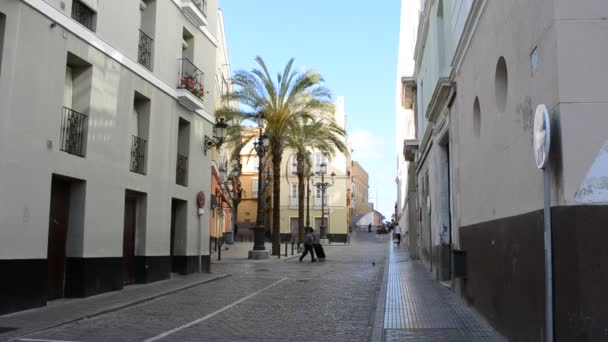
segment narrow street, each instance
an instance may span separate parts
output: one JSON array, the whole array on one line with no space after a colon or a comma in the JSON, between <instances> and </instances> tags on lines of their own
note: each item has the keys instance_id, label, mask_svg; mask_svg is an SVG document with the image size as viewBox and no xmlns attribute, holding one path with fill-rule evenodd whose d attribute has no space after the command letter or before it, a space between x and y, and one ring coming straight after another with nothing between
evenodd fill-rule
<instances>
[{"instance_id":1,"label":"narrow street","mask_svg":"<svg viewBox=\"0 0 608 342\"><path fill-rule=\"evenodd\" d=\"M48 307L0 317L0 326L6 327L30 320L45 322L44 315L67 316L79 314L74 310L81 310L83 318L54 328L41 330L30 325L10 336L0 334L0 340L52 342L59 341L84 342L111 341L367 341L501 341L484 321L464 304L453 292L433 280L422 265L409 259L404 246L397 247L390 244L390 236L381 236L362 230L354 232L351 245L337 244L325 247L329 259L324 263L299 262L297 257L252 261L239 257L246 249L239 245L227 252L221 261L212 263L212 273L226 276L120 309L114 310L86 319L87 301L100 305L111 298L105 295L85 299L76 307L69 302L53 303ZM28 330L40 330L27 335Z\"/></svg>"}]
</instances>

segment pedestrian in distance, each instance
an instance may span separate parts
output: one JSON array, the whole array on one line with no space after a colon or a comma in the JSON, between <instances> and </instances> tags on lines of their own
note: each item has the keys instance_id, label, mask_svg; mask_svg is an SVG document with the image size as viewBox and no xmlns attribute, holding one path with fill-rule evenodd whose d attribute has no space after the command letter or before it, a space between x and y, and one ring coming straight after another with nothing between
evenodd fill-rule
<instances>
[{"instance_id":1,"label":"pedestrian in distance","mask_svg":"<svg viewBox=\"0 0 608 342\"><path fill-rule=\"evenodd\" d=\"M401 237L401 229L398 223L394 225L394 232L396 240L398 246L400 245Z\"/></svg>"},{"instance_id":2,"label":"pedestrian in distance","mask_svg":"<svg viewBox=\"0 0 608 342\"><path fill-rule=\"evenodd\" d=\"M309 227L310 228L306 228L306 233L304 239L304 250L303 254L302 254L299 259L301 263L303 259L309 252L311 256L311 262L316 262L314 251L313 249L314 237L313 233L314 229Z\"/></svg>"},{"instance_id":3,"label":"pedestrian in distance","mask_svg":"<svg viewBox=\"0 0 608 342\"><path fill-rule=\"evenodd\" d=\"M368 232L371 232L372 231L371 227L372 229L372 225L371 222L368 226Z\"/></svg>"}]
</instances>

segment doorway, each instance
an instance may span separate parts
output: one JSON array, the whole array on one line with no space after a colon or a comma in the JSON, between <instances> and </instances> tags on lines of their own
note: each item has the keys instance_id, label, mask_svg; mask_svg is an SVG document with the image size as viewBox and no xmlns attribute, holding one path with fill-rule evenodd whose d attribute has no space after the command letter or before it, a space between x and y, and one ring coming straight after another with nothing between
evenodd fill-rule
<instances>
[{"instance_id":1,"label":"doorway","mask_svg":"<svg viewBox=\"0 0 608 342\"><path fill-rule=\"evenodd\" d=\"M126 190L125 195L125 208L124 217L123 240L123 285L135 284L136 280L136 268L137 242L145 240L146 212L146 194L130 190Z\"/></svg>"},{"instance_id":2,"label":"doorway","mask_svg":"<svg viewBox=\"0 0 608 342\"><path fill-rule=\"evenodd\" d=\"M322 221L322 218L318 217L315 217L314 220L314 228L317 234L319 234ZM328 221L327 217L324 218L325 227L329 228L328 227L327 223Z\"/></svg>"},{"instance_id":3,"label":"doorway","mask_svg":"<svg viewBox=\"0 0 608 342\"><path fill-rule=\"evenodd\" d=\"M180 261L178 257L186 255L187 217L187 201L172 198L171 219L170 252L171 258L171 272L176 273L180 272Z\"/></svg>"},{"instance_id":4,"label":"doorway","mask_svg":"<svg viewBox=\"0 0 608 342\"><path fill-rule=\"evenodd\" d=\"M48 264L48 294L47 299L51 300L64 297L65 279L65 266L67 237L69 220L70 194L70 183L68 180L53 176L51 187L51 200L50 207L49 228L47 256Z\"/></svg>"},{"instance_id":5,"label":"doorway","mask_svg":"<svg viewBox=\"0 0 608 342\"><path fill-rule=\"evenodd\" d=\"M48 288L47 301L65 297L66 279L66 257L81 257L81 254L77 254L83 242L85 195L86 181L56 175L52 175L49 217L49 224L47 254Z\"/></svg>"},{"instance_id":6,"label":"doorway","mask_svg":"<svg viewBox=\"0 0 608 342\"><path fill-rule=\"evenodd\" d=\"M296 241L298 240L299 228L298 219L297 217L295 217L290 218L290 227L291 239L292 241Z\"/></svg>"},{"instance_id":7,"label":"doorway","mask_svg":"<svg viewBox=\"0 0 608 342\"><path fill-rule=\"evenodd\" d=\"M440 206L440 220L441 224L440 228L440 232L439 271L439 280L446 281L449 285L452 278L452 243L451 204L451 192L450 155L450 149L448 135L446 134L439 146L439 163L440 189L439 194L441 203Z\"/></svg>"}]
</instances>

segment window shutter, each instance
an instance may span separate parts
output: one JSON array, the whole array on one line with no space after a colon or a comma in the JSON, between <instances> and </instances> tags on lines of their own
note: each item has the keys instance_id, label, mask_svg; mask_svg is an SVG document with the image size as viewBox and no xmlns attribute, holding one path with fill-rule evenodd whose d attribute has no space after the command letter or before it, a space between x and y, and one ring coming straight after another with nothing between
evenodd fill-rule
<instances>
[{"instance_id":1,"label":"window shutter","mask_svg":"<svg viewBox=\"0 0 608 342\"><path fill-rule=\"evenodd\" d=\"M253 198L257 198L258 196L258 179L252 179L252 196Z\"/></svg>"}]
</instances>

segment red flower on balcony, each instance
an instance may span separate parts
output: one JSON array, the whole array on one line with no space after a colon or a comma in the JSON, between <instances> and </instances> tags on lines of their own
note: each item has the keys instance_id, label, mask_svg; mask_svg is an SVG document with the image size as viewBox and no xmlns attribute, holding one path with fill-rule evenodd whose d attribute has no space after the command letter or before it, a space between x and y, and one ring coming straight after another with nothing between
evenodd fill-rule
<instances>
[{"instance_id":1,"label":"red flower on balcony","mask_svg":"<svg viewBox=\"0 0 608 342\"><path fill-rule=\"evenodd\" d=\"M194 95L200 98L201 99L203 99L204 95L208 93L205 89L203 85L198 83L193 77L190 76L180 77L180 85L181 87L186 89L192 93Z\"/></svg>"}]
</instances>

